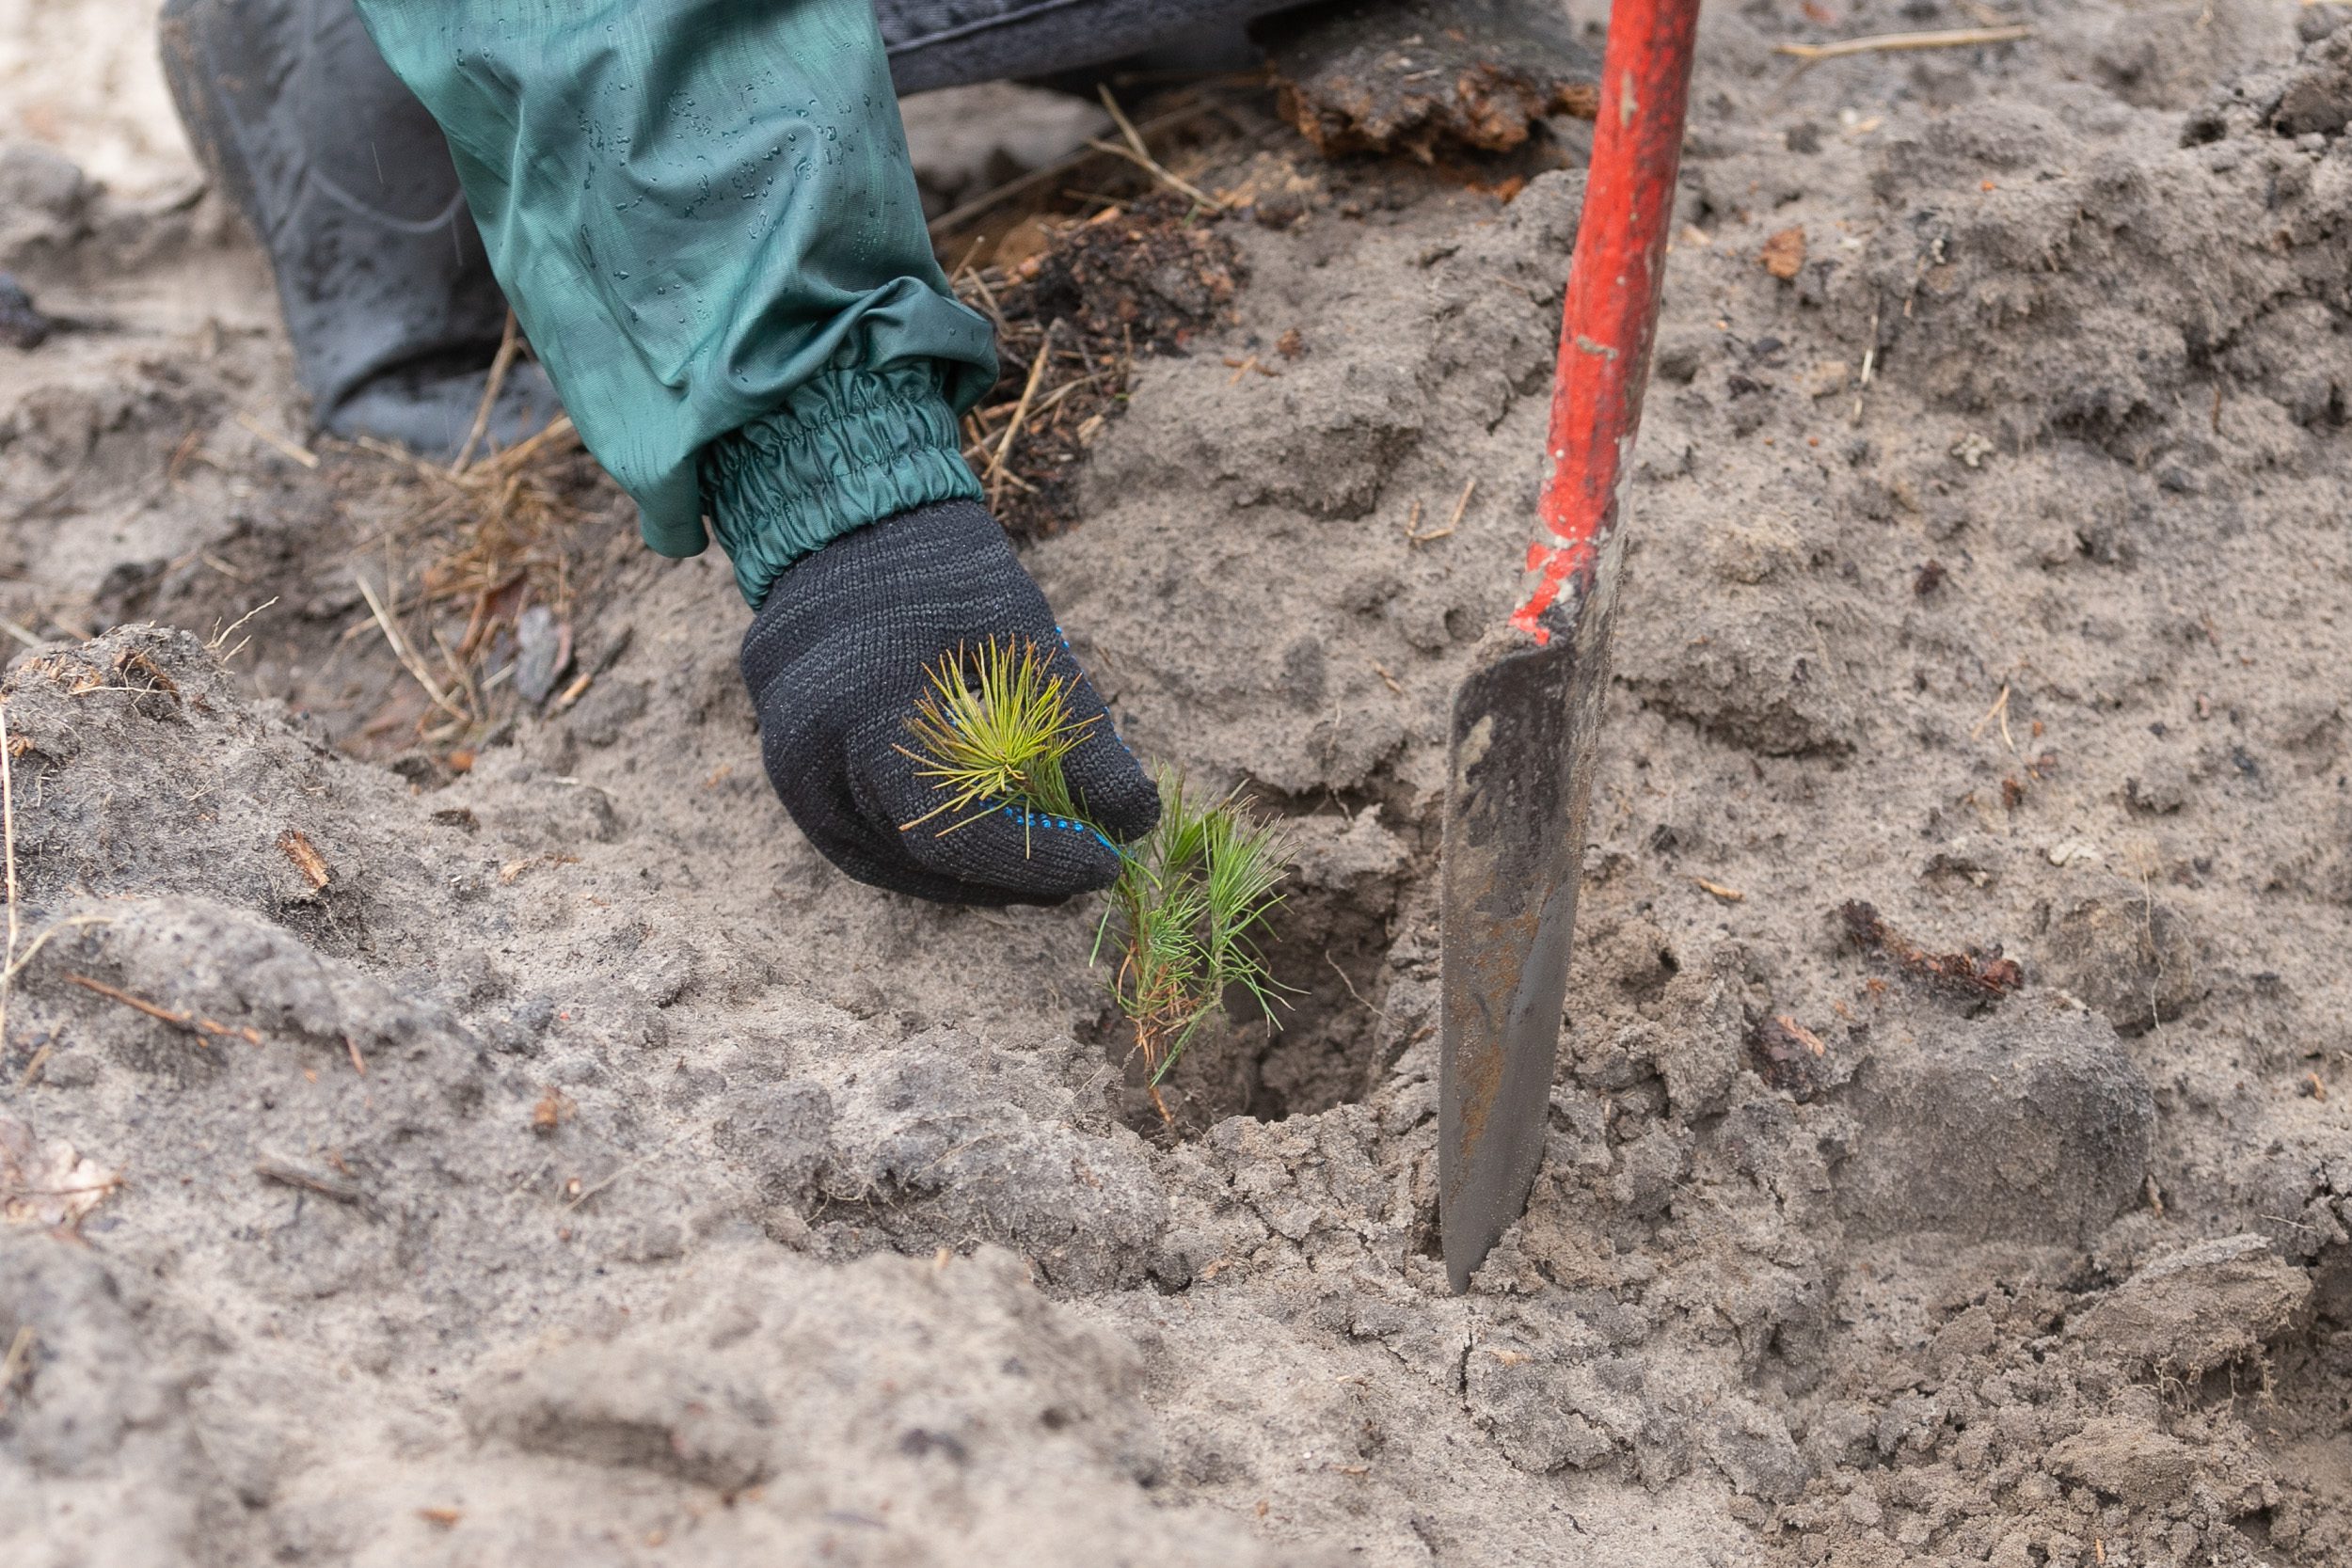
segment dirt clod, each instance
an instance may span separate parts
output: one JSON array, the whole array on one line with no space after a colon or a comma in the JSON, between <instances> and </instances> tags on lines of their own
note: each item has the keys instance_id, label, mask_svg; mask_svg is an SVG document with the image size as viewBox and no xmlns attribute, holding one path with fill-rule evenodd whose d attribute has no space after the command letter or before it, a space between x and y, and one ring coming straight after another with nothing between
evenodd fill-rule
<instances>
[{"instance_id":1,"label":"dirt clod","mask_svg":"<svg viewBox=\"0 0 2352 1568\"><path fill-rule=\"evenodd\" d=\"M2015 960L2003 957L1999 944L1981 950L1974 947L1940 955L1929 951L1889 925L1871 903L1851 900L1840 906L1838 915L1848 941L1863 951L1884 957L1902 974L1950 994L1990 1002L2016 990L2025 982L2024 970ZM2012 808L2024 799L2022 787L2009 803Z\"/></svg>"},{"instance_id":2,"label":"dirt clod","mask_svg":"<svg viewBox=\"0 0 2352 1568\"><path fill-rule=\"evenodd\" d=\"M1598 104L1597 60L1573 39L1559 13L1520 0L1479 0L1473 4L1413 2L1405 4L1306 8L1259 24L1257 35L1274 62L1283 116L1326 156L1356 152L1403 152L1427 162L1445 150L1507 150L1526 140L1535 123L1549 115L1593 116Z\"/></svg>"}]
</instances>

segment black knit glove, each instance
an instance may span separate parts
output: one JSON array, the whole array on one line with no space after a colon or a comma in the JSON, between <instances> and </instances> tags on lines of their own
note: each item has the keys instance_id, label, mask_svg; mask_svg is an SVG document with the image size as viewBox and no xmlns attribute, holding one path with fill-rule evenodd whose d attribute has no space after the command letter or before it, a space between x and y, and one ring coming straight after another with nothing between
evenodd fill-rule
<instances>
[{"instance_id":1,"label":"black knit glove","mask_svg":"<svg viewBox=\"0 0 2352 1568\"><path fill-rule=\"evenodd\" d=\"M953 501L916 508L843 536L789 568L770 590L743 641L740 665L759 718L765 764L778 796L809 840L845 873L863 882L943 902L978 904L1047 903L1112 883L1120 864L1114 846L1084 824L997 811L942 834L937 794L898 747L909 744L908 721L942 657L994 640L1033 642L1069 680L1072 716L1095 721L1063 764L1067 782L1089 816L1120 841L1147 833L1158 819L1158 792L1118 739L1101 700L1075 663L1046 600L1016 559L1000 526L977 502Z\"/></svg>"}]
</instances>

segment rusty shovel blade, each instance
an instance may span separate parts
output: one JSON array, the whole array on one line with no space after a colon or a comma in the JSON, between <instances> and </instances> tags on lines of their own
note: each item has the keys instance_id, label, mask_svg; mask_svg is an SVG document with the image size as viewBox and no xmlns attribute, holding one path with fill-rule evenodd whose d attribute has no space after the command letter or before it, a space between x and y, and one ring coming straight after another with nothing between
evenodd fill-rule
<instances>
[{"instance_id":1,"label":"rusty shovel blade","mask_svg":"<svg viewBox=\"0 0 2352 1568\"><path fill-rule=\"evenodd\" d=\"M1443 1030L1439 1128L1441 1235L1449 1280L1456 1293L1524 1207L1543 1153L1583 848L1596 730L1606 688L1613 594L1569 607L1575 625L1542 646L1502 646L1463 682L1454 706L1441 886Z\"/></svg>"},{"instance_id":2,"label":"rusty shovel blade","mask_svg":"<svg viewBox=\"0 0 2352 1568\"><path fill-rule=\"evenodd\" d=\"M1699 0L1615 0L1611 11L1595 140L1564 309L1548 445L1551 464L1526 553L1517 610L1483 643L1453 709L1441 891L1442 1052L1438 1159L1441 1240L1450 1280L1457 1293L1525 1206L1541 1160L1560 1030L1592 772L1624 545L1620 527L1646 381L1678 166Z\"/></svg>"}]
</instances>

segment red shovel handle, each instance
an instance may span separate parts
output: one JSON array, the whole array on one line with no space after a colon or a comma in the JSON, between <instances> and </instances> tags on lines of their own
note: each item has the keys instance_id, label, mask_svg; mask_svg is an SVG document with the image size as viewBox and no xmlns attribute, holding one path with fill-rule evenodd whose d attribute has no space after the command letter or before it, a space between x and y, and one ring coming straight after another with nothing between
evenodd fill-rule
<instances>
[{"instance_id":1,"label":"red shovel handle","mask_svg":"<svg viewBox=\"0 0 2352 1568\"><path fill-rule=\"evenodd\" d=\"M1679 160L1699 0L1617 0L1610 12L1595 142L1567 289L1549 426L1550 474L1541 494L1539 528L1526 558L1530 578L1510 624L1546 644L1554 626L1571 622L1616 554L1604 549L1616 531L1645 393Z\"/></svg>"}]
</instances>

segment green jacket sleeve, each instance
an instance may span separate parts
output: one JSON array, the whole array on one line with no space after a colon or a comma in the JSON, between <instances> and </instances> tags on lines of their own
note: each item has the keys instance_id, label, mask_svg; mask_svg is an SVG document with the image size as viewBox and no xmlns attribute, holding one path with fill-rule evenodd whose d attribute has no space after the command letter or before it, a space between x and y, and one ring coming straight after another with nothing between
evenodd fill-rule
<instances>
[{"instance_id":1,"label":"green jacket sleeve","mask_svg":"<svg viewBox=\"0 0 2352 1568\"><path fill-rule=\"evenodd\" d=\"M377 47L442 126L497 276L588 448L639 503L646 544L673 557L704 549L706 512L754 605L786 565L840 534L915 504L980 493L960 452L956 420L995 379L990 326L954 298L930 249L871 0L358 0Z\"/></svg>"}]
</instances>

